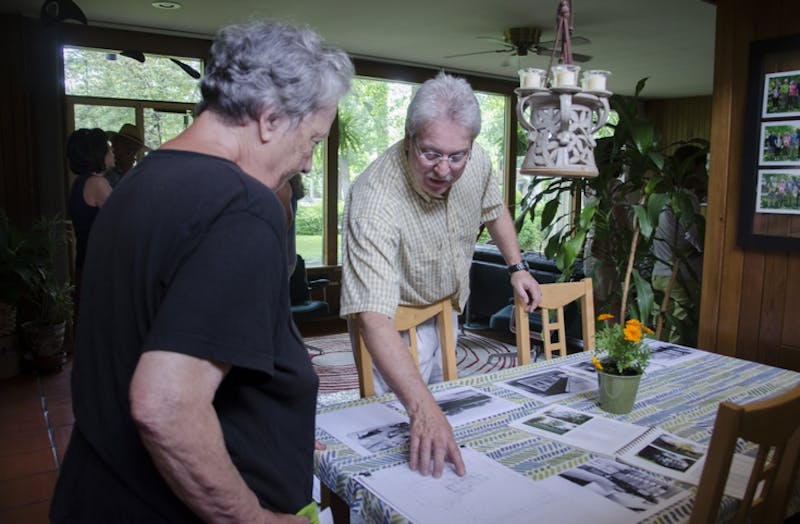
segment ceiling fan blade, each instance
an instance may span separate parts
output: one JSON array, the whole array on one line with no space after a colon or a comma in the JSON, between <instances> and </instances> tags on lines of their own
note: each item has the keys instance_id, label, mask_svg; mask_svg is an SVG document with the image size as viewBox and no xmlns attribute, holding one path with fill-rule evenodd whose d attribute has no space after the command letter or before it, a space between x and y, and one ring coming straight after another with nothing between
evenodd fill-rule
<instances>
[{"instance_id":1,"label":"ceiling fan blade","mask_svg":"<svg viewBox=\"0 0 800 524\"><path fill-rule=\"evenodd\" d=\"M499 44L511 47L511 44L506 40L502 38L495 37L489 36L478 36L479 39L492 41Z\"/></svg>"},{"instance_id":2,"label":"ceiling fan blade","mask_svg":"<svg viewBox=\"0 0 800 524\"><path fill-rule=\"evenodd\" d=\"M464 53L446 56L443 58L453 58L469 56L484 54L497 53L508 53L511 51L508 49L497 49L495 50L482 51L476 52Z\"/></svg>"},{"instance_id":3,"label":"ceiling fan blade","mask_svg":"<svg viewBox=\"0 0 800 524\"><path fill-rule=\"evenodd\" d=\"M573 61L577 62L581 62L581 63L590 61L593 57L589 55L580 54L574 53L572 53L572 57Z\"/></svg>"},{"instance_id":4,"label":"ceiling fan blade","mask_svg":"<svg viewBox=\"0 0 800 524\"><path fill-rule=\"evenodd\" d=\"M141 63L145 63L145 56L142 51L134 50L124 50L118 53L118 54L135 60Z\"/></svg>"},{"instance_id":5,"label":"ceiling fan blade","mask_svg":"<svg viewBox=\"0 0 800 524\"><path fill-rule=\"evenodd\" d=\"M177 65L191 77L197 79L201 79L201 74L195 69L191 66L181 61L174 58L170 58L171 61Z\"/></svg>"}]
</instances>

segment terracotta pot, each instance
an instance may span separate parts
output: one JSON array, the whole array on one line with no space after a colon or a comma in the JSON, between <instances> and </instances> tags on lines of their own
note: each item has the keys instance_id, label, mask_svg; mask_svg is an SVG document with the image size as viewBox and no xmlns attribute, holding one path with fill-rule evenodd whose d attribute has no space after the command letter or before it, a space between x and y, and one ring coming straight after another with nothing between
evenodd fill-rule
<instances>
[{"instance_id":1,"label":"terracotta pot","mask_svg":"<svg viewBox=\"0 0 800 524\"><path fill-rule=\"evenodd\" d=\"M611 374L601 371L597 371L598 383L599 405L605 411L616 414L622 414L629 413L632 409L635 402L641 378L641 375L619 375Z\"/></svg>"}]
</instances>

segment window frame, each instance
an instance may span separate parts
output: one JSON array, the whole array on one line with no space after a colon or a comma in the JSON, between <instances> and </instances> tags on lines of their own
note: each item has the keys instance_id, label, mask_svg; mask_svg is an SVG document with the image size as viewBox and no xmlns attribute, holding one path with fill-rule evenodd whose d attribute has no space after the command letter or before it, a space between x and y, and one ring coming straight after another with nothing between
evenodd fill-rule
<instances>
[{"instance_id":1,"label":"window frame","mask_svg":"<svg viewBox=\"0 0 800 524\"><path fill-rule=\"evenodd\" d=\"M83 47L103 49L137 49L147 54L188 57L195 57L204 60L212 43L210 39L204 39L107 28L73 26L67 23L63 28L59 49L63 46ZM514 89L519 86L516 79L481 76L461 71L447 71L468 81L474 90L506 97L505 142L503 176L504 200L511 214L515 214L515 193L517 146L516 134L518 125ZM338 257L338 223L337 210L338 188L338 160L339 138L337 117L325 142L324 161L323 244L322 265L312 269L328 270L341 266ZM443 69L416 65L384 62L371 59L352 57L356 75L389 81L408 82L420 84L438 74ZM74 118L72 111L75 103L94 100L105 105L123 105L136 107L137 124L142 122L144 107L176 108L184 103L89 97L67 95L63 93L67 114L66 127L72 127ZM59 75L63 86L63 60L61 60L61 71ZM65 129L66 137L71 129Z\"/></svg>"}]
</instances>

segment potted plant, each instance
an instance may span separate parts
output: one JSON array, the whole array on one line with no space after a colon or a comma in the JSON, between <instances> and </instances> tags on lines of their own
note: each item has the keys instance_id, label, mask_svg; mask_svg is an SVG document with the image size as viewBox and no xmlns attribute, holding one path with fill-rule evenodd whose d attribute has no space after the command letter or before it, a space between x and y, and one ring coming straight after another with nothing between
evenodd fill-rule
<instances>
[{"instance_id":1,"label":"potted plant","mask_svg":"<svg viewBox=\"0 0 800 524\"><path fill-rule=\"evenodd\" d=\"M538 216L549 238L544 255L555 259L564 279L568 279L577 262L582 259L585 273L593 278L597 311L611 311L623 318L632 316L652 325L671 324L664 329L672 328L677 321L665 314L671 299L669 292L653 291L650 273L655 261L651 250L661 211L669 202L678 219L688 228L697 226L701 236L704 224L702 216L686 205L689 161L680 161L661 146L655 124L640 113L639 93L644 89L646 78L637 83L634 97L628 98L615 95L611 97L611 107L618 113L618 121L608 126L614 130L611 134L597 140L595 157L600 176L592 178L534 178L522 203L522 211L515 222L519 231L527 214L531 220ZM578 198L587 196L580 213L573 217L559 215L560 202L566 194ZM697 311L691 310L687 319L681 322L682 343L692 343L692 330L696 331ZM708 152L708 142L699 138L668 146L695 145L703 156Z\"/></svg>"},{"instance_id":2,"label":"potted plant","mask_svg":"<svg viewBox=\"0 0 800 524\"><path fill-rule=\"evenodd\" d=\"M40 259L30 233L22 231L12 225L4 210L0 209L0 379L11 378L20 371L20 357L19 342L16 330L17 326L18 307L25 297L30 287L37 263Z\"/></svg>"},{"instance_id":3,"label":"potted plant","mask_svg":"<svg viewBox=\"0 0 800 524\"><path fill-rule=\"evenodd\" d=\"M43 371L60 369L64 361L63 344L67 321L71 320L73 313L73 294L74 288L71 283L58 275L56 264L56 259L61 249L66 245L67 233L66 224L60 217L56 217L40 219L31 230L29 240L30 244L29 273L25 297L29 319L21 327L33 363L36 368Z\"/></svg>"},{"instance_id":4,"label":"potted plant","mask_svg":"<svg viewBox=\"0 0 800 524\"><path fill-rule=\"evenodd\" d=\"M621 414L630 412L634 404L641 377L645 370L650 356L650 349L642 342L645 335L652 335L653 331L646 327L638 319L629 319L625 324L613 323L598 331L596 335L597 350L592 358L598 377L599 404L602 409L612 413ZM597 319L603 321L614 320L611 314L601 314Z\"/></svg>"}]
</instances>

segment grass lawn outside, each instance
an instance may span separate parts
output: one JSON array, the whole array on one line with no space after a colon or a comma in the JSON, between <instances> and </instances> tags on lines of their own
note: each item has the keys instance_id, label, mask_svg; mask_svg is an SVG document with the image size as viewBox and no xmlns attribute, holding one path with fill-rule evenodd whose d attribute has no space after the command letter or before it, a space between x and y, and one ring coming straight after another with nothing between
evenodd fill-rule
<instances>
[{"instance_id":1,"label":"grass lawn outside","mask_svg":"<svg viewBox=\"0 0 800 524\"><path fill-rule=\"evenodd\" d=\"M296 235L296 252L303 257L307 267L314 266L318 266L322 264L322 235Z\"/></svg>"}]
</instances>

